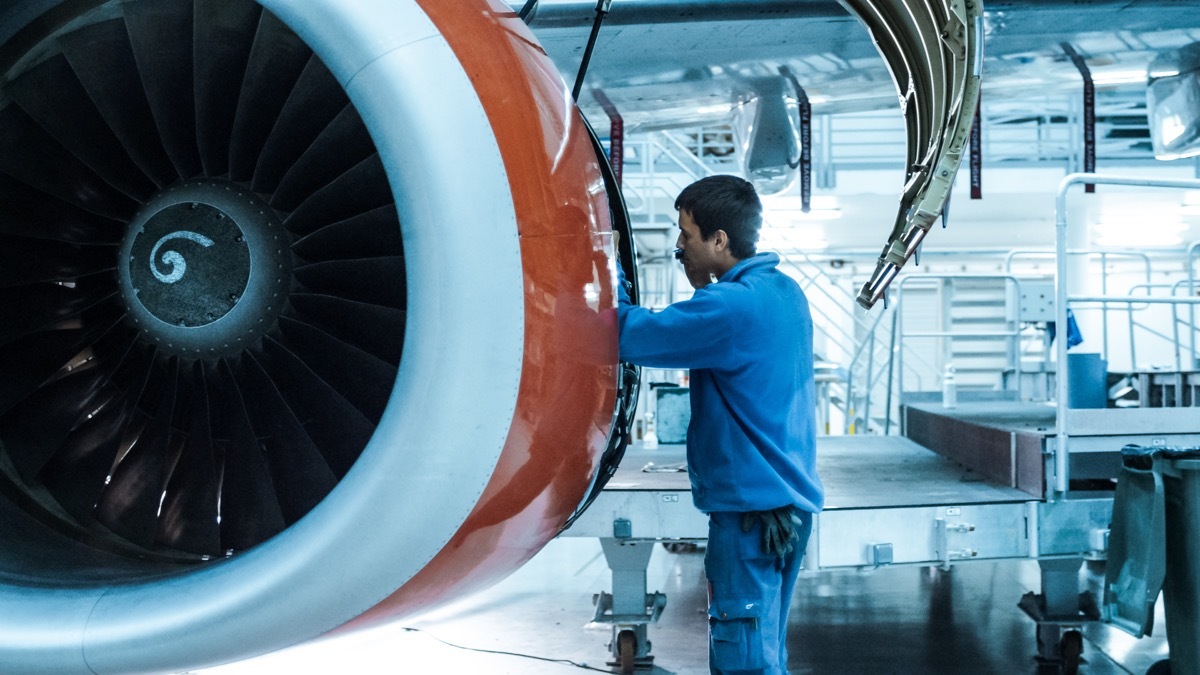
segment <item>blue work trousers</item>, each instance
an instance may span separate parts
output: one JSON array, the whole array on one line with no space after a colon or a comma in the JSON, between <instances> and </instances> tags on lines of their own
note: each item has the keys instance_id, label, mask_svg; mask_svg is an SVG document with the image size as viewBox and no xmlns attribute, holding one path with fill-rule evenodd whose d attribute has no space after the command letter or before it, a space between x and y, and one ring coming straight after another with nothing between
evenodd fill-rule
<instances>
[{"instance_id":1,"label":"blue work trousers","mask_svg":"<svg viewBox=\"0 0 1200 675\"><path fill-rule=\"evenodd\" d=\"M742 513L711 513L705 563L705 571L709 584L709 661L711 675L787 675L786 635L790 602L812 526L812 513L797 511L802 521L792 552L782 557L765 551L763 540L763 523L756 517L750 531L742 531Z\"/></svg>"}]
</instances>

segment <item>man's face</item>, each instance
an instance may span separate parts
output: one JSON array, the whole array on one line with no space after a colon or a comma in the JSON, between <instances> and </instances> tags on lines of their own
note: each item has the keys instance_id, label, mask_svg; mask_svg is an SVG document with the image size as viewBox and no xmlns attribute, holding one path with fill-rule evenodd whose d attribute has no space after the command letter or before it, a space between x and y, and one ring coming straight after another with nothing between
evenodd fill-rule
<instances>
[{"instance_id":1,"label":"man's face","mask_svg":"<svg viewBox=\"0 0 1200 675\"><path fill-rule=\"evenodd\" d=\"M688 211L680 209L679 214L679 226L680 232L675 246L683 251L681 261L690 284L697 290L712 283L714 274L719 276L721 269L717 264L719 235L715 234L708 241L704 240L699 228Z\"/></svg>"}]
</instances>

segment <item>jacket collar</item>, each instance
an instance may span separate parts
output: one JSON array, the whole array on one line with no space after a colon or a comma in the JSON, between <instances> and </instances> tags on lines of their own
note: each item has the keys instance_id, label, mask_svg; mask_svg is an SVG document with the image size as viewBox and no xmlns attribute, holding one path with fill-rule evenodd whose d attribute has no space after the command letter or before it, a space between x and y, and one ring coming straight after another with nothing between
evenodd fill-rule
<instances>
[{"instance_id":1,"label":"jacket collar","mask_svg":"<svg viewBox=\"0 0 1200 675\"><path fill-rule=\"evenodd\" d=\"M733 282L748 274L758 271L765 271L776 268L780 262L779 256L772 252L761 252L752 257L741 260L732 268L720 277L718 281L723 282Z\"/></svg>"}]
</instances>

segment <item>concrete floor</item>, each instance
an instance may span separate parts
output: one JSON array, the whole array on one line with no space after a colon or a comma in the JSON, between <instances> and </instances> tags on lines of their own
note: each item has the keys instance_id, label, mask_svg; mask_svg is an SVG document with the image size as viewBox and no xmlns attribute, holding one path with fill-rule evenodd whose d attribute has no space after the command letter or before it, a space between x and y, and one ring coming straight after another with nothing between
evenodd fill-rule
<instances>
[{"instance_id":1,"label":"concrete floor","mask_svg":"<svg viewBox=\"0 0 1200 675\"><path fill-rule=\"evenodd\" d=\"M804 573L794 599L789 645L791 674L983 674L1038 673L1034 625L1016 605L1023 592L1038 589L1038 566L1029 560L996 563L978 562L957 565L949 572L913 567L881 569L866 573L851 571ZM610 588L610 575L596 540L567 538L554 541L525 567L491 589L413 620L341 638L313 643L245 662L203 671L208 675L340 673L363 674L430 673L504 675L561 675L582 670L566 660L606 673L610 628L590 623L593 593ZM649 628L655 660L651 675L700 675L708 672L702 552L675 554L658 547L651 558L647 588L665 592L669 598L660 623ZM1086 625L1083 674L1142 673L1167 654L1160 605L1155 637L1137 640L1103 624ZM536 659L472 650L506 651L540 658Z\"/></svg>"}]
</instances>

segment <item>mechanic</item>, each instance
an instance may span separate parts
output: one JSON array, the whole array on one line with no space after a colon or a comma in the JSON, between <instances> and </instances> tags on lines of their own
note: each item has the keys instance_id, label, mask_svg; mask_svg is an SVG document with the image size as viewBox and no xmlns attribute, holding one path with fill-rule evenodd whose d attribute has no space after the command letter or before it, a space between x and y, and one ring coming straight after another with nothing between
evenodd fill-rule
<instances>
[{"instance_id":1,"label":"mechanic","mask_svg":"<svg viewBox=\"0 0 1200 675\"><path fill-rule=\"evenodd\" d=\"M775 253L756 253L763 208L753 185L737 176L709 176L690 185L678 195L679 233L676 252L696 293L657 312L630 303L622 270L619 288L619 348L621 360L649 367L690 369L691 420L687 434L687 462L695 507L709 515L709 533L704 565L709 584L710 672L723 675L758 673L777 675L787 674L786 631L790 601L811 529L812 517L823 505L823 488L815 467L815 404L811 318L807 300L796 282L777 269L780 261Z\"/></svg>"}]
</instances>

